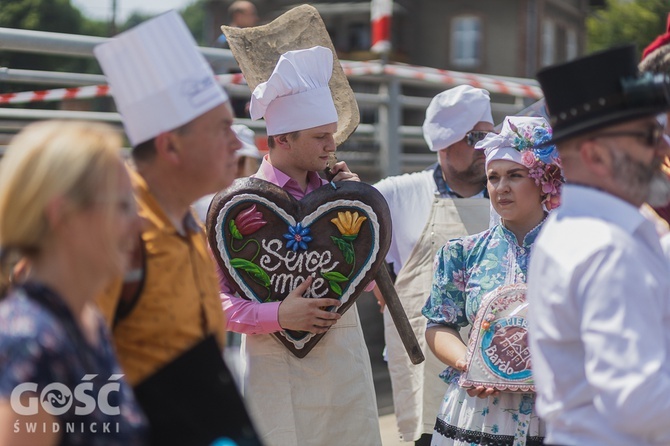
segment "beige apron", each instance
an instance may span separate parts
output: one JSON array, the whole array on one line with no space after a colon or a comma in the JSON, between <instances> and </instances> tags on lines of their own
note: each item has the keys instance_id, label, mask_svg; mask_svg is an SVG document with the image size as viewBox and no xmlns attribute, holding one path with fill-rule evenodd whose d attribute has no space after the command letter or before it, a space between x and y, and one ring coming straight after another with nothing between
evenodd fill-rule
<instances>
[{"instance_id":1,"label":"beige apron","mask_svg":"<svg viewBox=\"0 0 670 446\"><path fill-rule=\"evenodd\" d=\"M467 198L463 199L435 198L429 219L410 256L399 272L395 285L398 295L416 336L426 357L426 361L418 365L413 365L409 359L387 309L384 312L385 338L387 349L389 373L392 381L393 399L398 428L403 441L416 441L424 433L432 433L437 415L447 386L438 376L447 367L436 358L427 346L425 340L426 320L421 311L429 296L433 277L433 262L436 252L450 239L480 232L488 228L490 204L487 198Z\"/></svg>"},{"instance_id":2,"label":"beige apron","mask_svg":"<svg viewBox=\"0 0 670 446\"><path fill-rule=\"evenodd\" d=\"M360 324L357 308L355 303L317 344L305 358L297 358L291 353L272 335L247 335L243 337L243 353L247 358L247 367L244 385L244 397L262 441L267 446L317 446L340 445L381 446L376 399L369 357Z\"/></svg>"}]
</instances>

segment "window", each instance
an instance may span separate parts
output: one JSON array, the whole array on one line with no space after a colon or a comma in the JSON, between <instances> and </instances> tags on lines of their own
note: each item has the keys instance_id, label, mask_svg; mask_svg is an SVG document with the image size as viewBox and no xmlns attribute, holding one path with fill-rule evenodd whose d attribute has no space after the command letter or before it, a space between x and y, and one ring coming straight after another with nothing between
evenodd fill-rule
<instances>
[{"instance_id":1,"label":"window","mask_svg":"<svg viewBox=\"0 0 670 446\"><path fill-rule=\"evenodd\" d=\"M349 25L348 30L348 51L365 51L369 50L371 44L371 40L370 36L371 32L369 23L354 23Z\"/></svg>"},{"instance_id":2,"label":"window","mask_svg":"<svg viewBox=\"0 0 670 446\"><path fill-rule=\"evenodd\" d=\"M550 65L556 62L556 28L554 22L548 20L543 21L542 36L542 60L541 62L543 66Z\"/></svg>"},{"instance_id":3,"label":"window","mask_svg":"<svg viewBox=\"0 0 670 446\"><path fill-rule=\"evenodd\" d=\"M578 44L577 33L575 29L568 29L566 32L566 56L567 60L572 60L578 56Z\"/></svg>"},{"instance_id":4,"label":"window","mask_svg":"<svg viewBox=\"0 0 670 446\"><path fill-rule=\"evenodd\" d=\"M452 25L452 63L461 67L473 67L478 66L481 62L481 39L482 41L481 21L478 17L472 16L462 16L453 18Z\"/></svg>"}]
</instances>

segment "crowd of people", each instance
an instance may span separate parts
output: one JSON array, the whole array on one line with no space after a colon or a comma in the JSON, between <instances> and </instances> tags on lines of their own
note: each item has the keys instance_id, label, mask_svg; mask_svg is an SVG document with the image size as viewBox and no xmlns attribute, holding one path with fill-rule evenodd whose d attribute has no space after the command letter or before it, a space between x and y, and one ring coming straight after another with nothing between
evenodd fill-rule
<instances>
[{"instance_id":1,"label":"crowd of people","mask_svg":"<svg viewBox=\"0 0 670 446\"><path fill-rule=\"evenodd\" d=\"M173 11L152 19L96 47L94 53L112 89L132 151L124 157L122 133L102 123L48 120L29 125L12 140L0 166L0 445L331 445L380 446L381 440L371 366L356 306L338 314L339 299L304 299L313 279L308 276L281 301L260 302L236 289L215 262L206 234L215 229L204 225L212 196L243 176L270 182L298 201L326 184L361 180L343 161L332 163L339 115L330 85L336 54L322 46L284 50L268 77L254 88L245 114L265 122L269 152L261 158L252 129L236 123L233 108L180 16ZM506 116L496 133L488 91L463 84L435 95L427 109L422 133L437 162L423 171L384 179L373 185L388 202L393 228L387 260L394 274L397 293L427 361L411 363L389 313L384 310L386 350L399 437L417 445L643 445L670 445L670 249L667 225L658 225L670 203L668 116L670 112L670 30L649 46L639 67L635 47L622 46L542 69L538 74L549 117ZM272 335L285 330L326 335L304 358L294 355ZM223 359L227 331L242 334L243 371L236 386ZM257 23L253 3L235 1L234 13ZM382 308L385 295L373 288Z\"/></svg>"}]
</instances>

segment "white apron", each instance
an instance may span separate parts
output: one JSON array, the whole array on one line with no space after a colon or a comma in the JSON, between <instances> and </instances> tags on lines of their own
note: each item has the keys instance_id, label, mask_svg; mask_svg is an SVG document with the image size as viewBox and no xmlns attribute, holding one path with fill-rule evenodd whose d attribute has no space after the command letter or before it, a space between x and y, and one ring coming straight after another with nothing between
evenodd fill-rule
<instances>
[{"instance_id":1,"label":"white apron","mask_svg":"<svg viewBox=\"0 0 670 446\"><path fill-rule=\"evenodd\" d=\"M323 446L334 445L381 446L376 399L368 351L361 328L357 308L355 303L304 358L297 358L272 335L244 335L242 345L243 353L247 359L247 368L244 383L244 398L263 443L267 446Z\"/></svg>"},{"instance_id":2,"label":"white apron","mask_svg":"<svg viewBox=\"0 0 670 446\"><path fill-rule=\"evenodd\" d=\"M426 359L423 363L414 366L410 361L387 309L384 310L385 339L387 348L388 366L392 384L394 407L399 432L403 441L409 442L418 440L423 433L432 433L435 423L447 386L438 376L447 367L436 358L427 346L425 339L426 320L421 311L429 296L433 275L433 263L436 252L450 239L480 232L488 228L490 207L490 201L485 198L470 198L456 199L435 197L429 219L410 256L399 272L395 284L398 295Z\"/></svg>"}]
</instances>

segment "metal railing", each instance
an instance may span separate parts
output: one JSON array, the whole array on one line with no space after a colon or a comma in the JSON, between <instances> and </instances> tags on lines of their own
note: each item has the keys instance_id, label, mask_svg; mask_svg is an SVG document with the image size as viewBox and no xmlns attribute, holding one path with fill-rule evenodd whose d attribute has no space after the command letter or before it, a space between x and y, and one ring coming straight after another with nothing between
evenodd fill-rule
<instances>
[{"instance_id":1,"label":"metal railing","mask_svg":"<svg viewBox=\"0 0 670 446\"><path fill-rule=\"evenodd\" d=\"M431 98L438 92L451 87L456 83L435 81L429 82L420 78L404 77L378 70L376 74L348 75L363 119L354 133L338 150L338 157L344 160L368 182L390 175L417 170L435 162L436 156L425 147L420 123ZM0 28L0 51L11 51L93 58L93 48L108 39L99 37ZM23 124L31 121L56 118L98 120L120 125L119 113L109 112L9 108L0 106L0 136L17 132ZM104 76L100 74L50 72L0 67L0 84L25 84L28 91L31 85L70 87L105 84ZM506 115L515 114L535 100L519 95L497 93L492 96L492 110L497 121ZM211 64L216 74L226 73L238 66L230 50L200 47L200 51ZM250 92L246 85L229 84L224 86L231 97L238 99L249 98ZM515 79L498 76L487 76L493 81L508 82L534 86L536 82L526 79ZM260 134L266 133L263 121L239 120Z\"/></svg>"}]
</instances>

